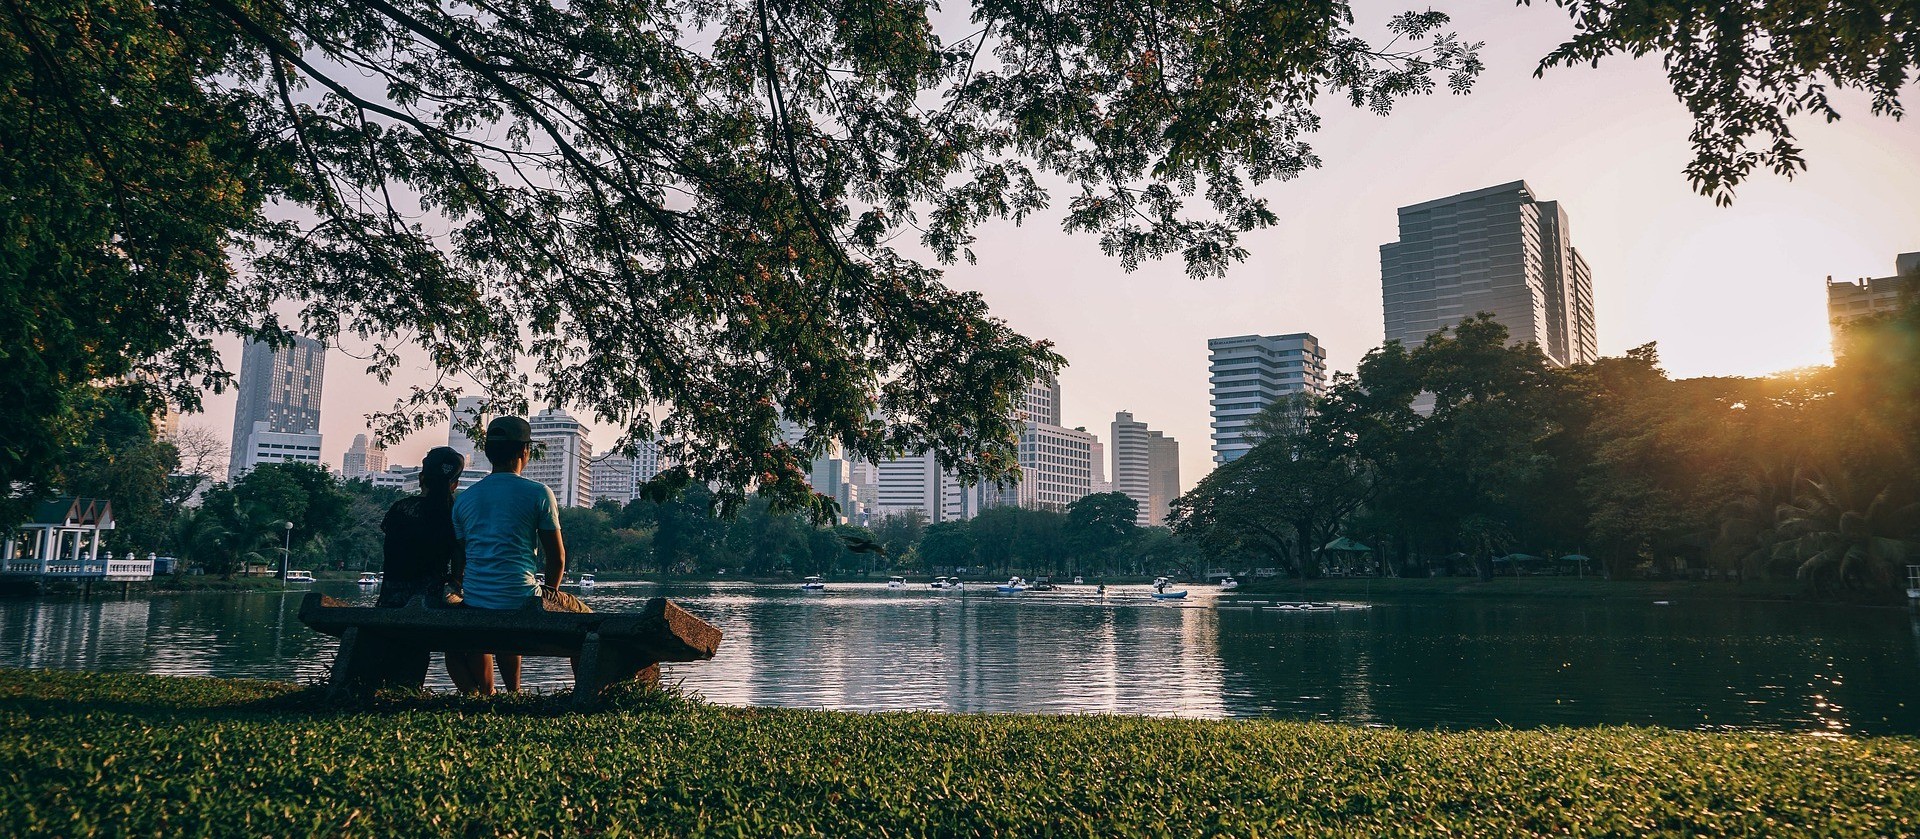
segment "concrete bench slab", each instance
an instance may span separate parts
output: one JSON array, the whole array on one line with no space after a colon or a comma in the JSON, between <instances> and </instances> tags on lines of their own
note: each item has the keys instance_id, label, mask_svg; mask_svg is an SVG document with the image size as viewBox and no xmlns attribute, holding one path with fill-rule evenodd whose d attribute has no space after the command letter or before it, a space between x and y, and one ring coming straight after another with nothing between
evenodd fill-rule
<instances>
[{"instance_id":1,"label":"concrete bench slab","mask_svg":"<svg viewBox=\"0 0 1920 839\"><path fill-rule=\"evenodd\" d=\"M606 687L629 680L658 682L658 663L710 660L721 642L720 630L664 598L650 598L638 612L588 613L554 610L540 598L530 597L519 611L429 607L417 596L402 608L355 607L316 592L305 595L298 615L313 630L342 639L329 680L329 692L336 695L364 695L384 687L424 687L423 652L495 653L576 658L575 705L592 705Z\"/></svg>"}]
</instances>

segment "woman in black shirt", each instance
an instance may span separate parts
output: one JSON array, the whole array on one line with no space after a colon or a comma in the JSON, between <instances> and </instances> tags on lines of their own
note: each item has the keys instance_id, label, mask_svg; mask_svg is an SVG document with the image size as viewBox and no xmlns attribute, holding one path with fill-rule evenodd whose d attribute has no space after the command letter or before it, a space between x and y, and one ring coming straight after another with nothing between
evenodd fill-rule
<instances>
[{"instance_id":1,"label":"woman in black shirt","mask_svg":"<svg viewBox=\"0 0 1920 839\"><path fill-rule=\"evenodd\" d=\"M465 466L465 457L450 447L437 447L427 454L420 473L420 494L401 499L392 506L383 520L384 544L383 580L378 606L399 608L416 596L424 597L428 606L443 606L444 586L458 568L460 558L451 520L452 499Z\"/></svg>"}]
</instances>

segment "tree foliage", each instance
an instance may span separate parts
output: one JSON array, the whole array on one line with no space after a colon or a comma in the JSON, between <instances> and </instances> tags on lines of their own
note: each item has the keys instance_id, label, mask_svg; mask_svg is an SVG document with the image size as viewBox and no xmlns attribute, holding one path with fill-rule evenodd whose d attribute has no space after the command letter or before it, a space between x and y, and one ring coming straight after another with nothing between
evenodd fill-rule
<instances>
[{"instance_id":1,"label":"tree foliage","mask_svg":"<svg viewBox=\"0 0 1920 839\"><path fill-rule=\"evenodd\" d=\"M991 219L1023 220L1052 201L1042 179L1065 186L1067 230L1090 232L1126 266L1177 252L1195 275L1217 274L1243 254L1236 237L1276 218L1250 188L1318 165L1307 143L1323 93L1383 112L1405 96L1467 88L1481 68L1472 46L1443 31L1446 15L1414 11L1391 18L1392 47L1357 38L1347 3L1327 0L1302 6L980 2L963 21L919 0L843 3L809 0L461 0L194 0L56 0L14 5L0 26L0 229L7 243L0 378L27 397L0 400L0 421L36 439L72 439L69 391L84 382L141 371L182 406L225 377L207 340L224 332L283 339L286 327L362 345L375 375L389 377L409 346L445 375L379 418L388 439L435 419L466 376L510 410L534 402L580 407L633 440L655 439L732 512L750 485L782 503L821 505L802 480L805 461L831 444L868 459L931 448L963 480L994 478L1014 469L1014 398L1062 363L1048 343L1019 335L898 247L908 241L942 261L970 258L974 229ZM41 479L52 450L8 446L0 483ZM808 429L797 447L780 443L780 418ZM274 319L275 301L298 306L296 323Z\"/></svg>"}]
</instances>

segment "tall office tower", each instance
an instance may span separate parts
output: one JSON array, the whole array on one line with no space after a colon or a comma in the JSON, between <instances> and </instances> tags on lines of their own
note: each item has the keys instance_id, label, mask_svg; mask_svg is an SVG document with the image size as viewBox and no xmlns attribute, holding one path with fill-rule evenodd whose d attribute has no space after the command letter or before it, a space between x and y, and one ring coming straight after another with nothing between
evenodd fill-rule
<instances>
[{"instance_id":1,"label":"tall office tower","mask_svg":"<svg viewBox=\"0 0 1920 839\"><path fill-rule=\"evenodd\" d=\"M919 511L929 523L970 519L977 511L977 495L961 485L955 476L942 470L933 454L929 452L920 455L889 459L873 465L876 473L877 489L873 501L866 508L873 518Z\"/></svg>"},{"instance_id":2,"label":"tall office tower","mask_svg":"<svg viewBox=\"0 0 1920 839\"><path fill-rule=\"evenodd\" d=\"M1049 377L1030 383L1022 401L1016 410L1017 417L1022 420L1059 426L1061 422L1061 389L1057 378Z\"/></svg>"},{"instance_id":3,"label":"tall office tower","mask_svg":"<svg viewBox=\"0 0 1920 839\"><path fill-rule=\"evenodd\" d=\"M1420 344L1431 334L1481 312L1489 312L1509 330L1512 342L1536 342L1551 362L1562 366L1591 362L1598 357L1590 268L1570 240L1568 217L1558 202L1539 201L1524 180L1398 208L1399 241L1381 245L1385 338L1410 347Z\"/></svg>"},{"instance_id":4,"label":"tall office tower","mask_svg":"<svg viewBox=\"0 0 1920 839\"><path fill-rule=\"evenodd\" d=\"M1856 282L1835 282L1830 275L1826 283L1828 303L1827 308L1835 354L1840 352L1840 337L1847 324L1865 317L1898 310L1903 293L1920 284L1920 251L1896 255L1894 276L1879 278L1864 278Z\"/></svg>"},{"instance_id":5,"label":"tall office tower","mask_svg":"<svg viewBox=\"0 0 1920 839\"><path fill-rule=\"evenodd\" d=\"M1091 452L1098 438L1081 428L1068 429L1054 424L1028 421L1025 425L1019 444L1018 461L1022 471L1022 479L1018 488L1018 503L1024 507L1059 510L1091 492L1093 472Z\"/></svg>"},{"instance_id":6,"label":"tall office tower","mask_svg":"<svg viewBox=\"0 0 1920 839\"><path fill-rule=\"evenodd\" d=\"M484 396L467 396L460 398L449 414L448 446L458 451L467 459L467 471L485 473L491 469L480 441L484 434L486 425L492 418L492 414L483 410Z\"/></svg>"},{"instance_id":7,"label":"tall office tower","mask_svg":"<svg viewBox=\"0 0 1920 839\"><path fill-rule=\"evenodd\" d=\"M596 500L607 500L624 505L638 498L642 487L670 465L670 459L663 456L657 441L647 440L635 444L635 453L630 457L615 451L591 459L591 473L593 496Z\"/></svg>"},{"instance_id":8,"label":"tall office tower","mask_svg":"<svg viewBox=\"0 0 1920 839\"><path fill-rule=\"evenodd\" d=\"M1160 431L1150 431L1149 436L1149 511L1147 525L1157 527L1166 525L1171 502L1181 494L1179 471L1179 447L1176 438L1164 436Z\"/></svg>"},{"instance_id":9,"label":"tall office tower","mask_svg":"<svg viewBox=\"0 0 1920 839\"><path fill-rule=\"evenodd\" d=\"M1150 428L1144 423L1136 421L1131 412L1117 412L1110 428L1110 440L1112 444L1112 481L1114 490L1131 498L1137 504L1136 523L1144 527L1149 523L1152 497Z\"/></svg>"},{"instance_id":10,"label":"tall office tower","mask_svg":"<svg viewBox=\"0 0 1920 839\"><path fill-rule=\"evenodd\" d=\"M383 472L387 469L387 456L385 448L366 434L358 434L342 460L342 477L347 480L367 479L371 474Z\"/></svg>"},{"instance_id":11,"label":"tall office tower","mask_svg":"<svg viewBox=\"0 0 1920 839\"><path fill-rule=\"evenodd\" d=\"M277 350L263 342L250 341L243 350L232 439L229 478L235 481L259 462L319 462L321 401L325 359L325 345L308 337L294 336L293 345Z\"/></svg>"},{"instance_id":12,"label":"tall office tower","mask_svg":"<svg viewBox=\"0 0 1920 839\"><path fill-rule=\"evenodd\" d=\"M1254 443L1247 438L1248 425L1262 410L1283 396L1300 393L1316 397L1323 395L1326 387L1325 352L1313 335L1305 333L1270 336L1249 335L1209 339L1212 430L1215 463L1229 463L1246 453ZM1120 485L1117 459L1115 485Z\"/></svg>"},{"instance_id":13,"label":"tall office tower","mask_svg":"<svg viewBox=\"0 0 1920 839\"><path fill-rule=\"evenodd\" d=\"M588 507L594 503L592 480L592 449L586 428L560 408L549 408L529 418L536 452L535 458L523 472L524 477L546 484L554 493L557 503L567 507Z\"/></svg>"},{"instance_id":14,"label":"tall office tower","mask_svg":"<svg viewBox=\"0 0 1920 839\"><path fill-rule=\"evenodd\" d=\"M835 456L823 456L813 460L808 478L809 483L815 492L833 499L839 507L838 523L859 521L863 500L860 496L859 488L853 479L852 461Z\"/></svg>"},{"instance_id":15,"label":"tall office tower","mask_svg":"<svg viewBox=\"0 0 1920 839\"><path fill-rule=\"evenodd\" d=\"M1108 479L1106 466L1107 462L1106 446L1097 438L1093 441L1090 455L1092 474L1091 486L1089 490L1090 494L1098 494L1114 492L1113 483Z\"/></svg>"}]
</instances>

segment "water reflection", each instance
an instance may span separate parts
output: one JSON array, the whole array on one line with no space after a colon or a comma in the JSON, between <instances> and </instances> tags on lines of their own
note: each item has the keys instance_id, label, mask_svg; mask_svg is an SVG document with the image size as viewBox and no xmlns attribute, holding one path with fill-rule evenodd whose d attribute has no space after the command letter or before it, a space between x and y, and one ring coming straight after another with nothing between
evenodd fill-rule
<instances>
[{"instance_id":1,"label":"water reflection","mask_svg":"<svg viewBox=\"0 0 1920 839\"><path fill-rule=\"evenodd\" d=\"M1305 613L1266 608L1258 600L1197 591L1189 603L1152 602L1143 590L1116 589L1104 600L1087 591L1001 596L839 585L824 594L738 584L674 586L604 584L586 599L599 611L628 611L663 592L722 628L727 636L717 661L668 667L666 675L718 703L842 709L1141 714L1204 717L1273 716L1414 727L1480 728L1620 723L1843 734L1920 733L1920 618L1889 611L1860 611L1759 603L1680 603L1670 608L1636 603L1469 601L1380 604L1365 610ZM324 678L335 642L302 627L295 616L302 591L0 601L0 667L118 670L308 681ZM564 661L532 659L525 675L530 686L560 686L570 678ZM373 595L342 585L328 592L368 603ZM437 663L429 686L450 688Z\"/></svg>"}]
</instances>

